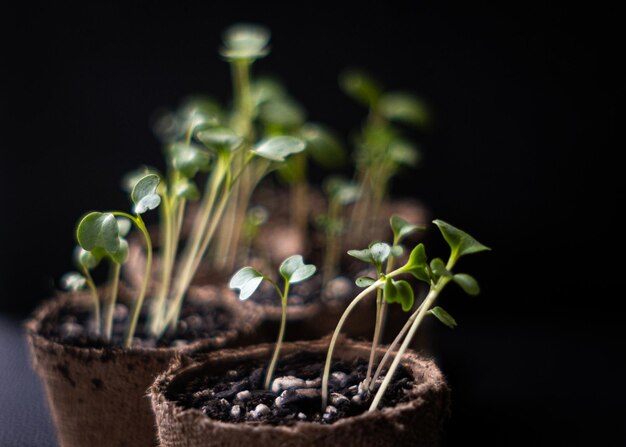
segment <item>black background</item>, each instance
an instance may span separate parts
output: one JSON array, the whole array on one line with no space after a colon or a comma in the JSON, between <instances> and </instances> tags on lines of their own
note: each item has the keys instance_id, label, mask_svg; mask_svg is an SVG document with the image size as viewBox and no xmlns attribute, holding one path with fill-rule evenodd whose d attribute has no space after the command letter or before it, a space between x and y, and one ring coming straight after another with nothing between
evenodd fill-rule
<instances>
[{"instance_id":1,"label":"black background","mask_svg":"<svg viewBox=\"0 0 626 447\"><path fill-rule=\"evenodd\" d=\"M481 281L483 295L470 299L450 289L442 302L460 324L454 331L432 324L433 349L454 391L453 416L447 426L448 445L464 445L480 440L484 445L551 444L579 445L593 438L598 445L615 445L625 440L623 345L617 343L624 323L615 308L624 297L617 289L624 232L615 212L623 203L617 192L622 168L610 155L624 148L611 142L617 131L618 95L624 92L615 70L624 53L615 11L542 4L476 5L472 4L365 2L353 7L321 4L197 3L110 6L101 1L78 7L34 7L3 15L2 39L0 220L1 238L0 308L21 318L52 291L57 278L72 267L73 226L80 215L90 209L127 208L126 195L118 188L122 174L143 163L161 166L161 150L149 128L151 114L160 107L174 107L181 98L192 93L208 93L225 102L230 96L228 67L217 55L221 32L232 22L249 21L268 25L273 33L272 54L255 65L255 72L277 74L306 107L311 119L329 124L349 140L350 132L357 128L365 112L340 92L336 77L343 68L357 66L371 71L388 87L417 92L432 108L433 126L415 135L425 155L421 167L394 182L394 194L419 197L436 216L463 228L494 250L463 262L462 267ZM443 245L433 236L430 251L443 254Z\"/></svg>"}]
</instances>

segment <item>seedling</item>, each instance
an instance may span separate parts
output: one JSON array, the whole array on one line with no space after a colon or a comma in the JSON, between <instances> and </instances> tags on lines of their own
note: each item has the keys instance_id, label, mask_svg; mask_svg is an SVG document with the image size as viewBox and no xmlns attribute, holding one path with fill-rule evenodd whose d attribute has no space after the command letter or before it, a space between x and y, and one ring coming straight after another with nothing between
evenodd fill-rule
<instances>
[{"instance_id":1,"label":"seedling","mask_svg":"<svg viewBox=\"0 0 626 447\"><path fill-rule=\"evenodd\" d=\"M429 264L423 243L418 244L412 251L407 262L403 266L384 274L379 274L377 279L364 277L357 279L357 283L367 287L353 299L344 312L332 336L323 373L322 386L322 410L326 408L328 397L328 381L332 356L337 339L348 316L357 304L368 294L382 288L385 301L389 303L398 302L406 312L413 307L414 295L413 289L407 281L393 279L398 276L410 274L420 281L427 283L430 288L424 300L411 315L386 352L374 374L370 379L371 366L373 355L370 356L370 368L366 381L370 384L374 385L399 342L402 343L370 406L369 411L374 411L378 406L400 362L403 355L413 338L425 315L431 314L450 327L456 326L456 321L442 308L434 305L444 287L451 281L457 283L467 294L474 295L480 293L477 281L468 274L460 273L456 274L451 271L460 257L490 249L463 231L441 220L432 221L439 229L451 250L450 256L445 264L440 258L434 258ZM392 247L376 243L366 250L354 251L352 255L375 265L381 264L391 255ZM396 219L393 239L401 238L402 234L411 229ZM375 349L376 335L371 350Z\"/></svg>"},{"instance_id":2,"label":"seedling","mask_svg":"<svg viewBox=\"0 0 626 447\"><path fill-rule=\"evenodd\" d=\"M420 157L418 149L404 134L403 129L399 124L419 128L427 125L428 115L424 104L412 94L404 92L385 92L377 81L364 72L353 70L344 73L340 78L340 85L350 97L368 108L368 115L360 133L356 139L355 146L356 176L360 189L360 197L353 209L350 227L355 234L368 235L372 226L372 216L380 215L381 204L387 197L392 178L397 175L401 167L415 167Z\"/></svg>"},{"instance_id":3,"label":"seedling","mask_svg":"<svg viewBox=\"0 0 626 447\"><path fill-rule=\"evenodd\" d=\"M274 352L265 378L264 387L270 389L275 368L278 360L281 347L285 332L287 317L287 302L290 285L301 282L313 276L316 270L315 266L311 264L304 264L303 259L301 255L293 255L284 260L279 267L279 272L283 279L283 289L281 290L277 282L268 276L251 267L244 267L234 274L230 281L229 287L233 289L239 289L239 300L247 300L257 289L264 280L270 283L276 290L281 300L282 313L279 333Z\"/></svg>"},{"instance_id":4,"label":"seedling","mask_svg":"<svg viewBox=\"0 0 626 447\"><path fill-rule=\"evenodd\" d=\"M102 335L110 341L112 328L113 312L117 298L121 265L128 259L128 244L124 238L129 229L130 221L141 231L145 239L147 253L144 279L132 310L129 324L124 339L124 347L130 347L133 338L141 308L145 297L152 260L152 247L151 240L141 216L142 214L159 206L162 198L156 193L160 180L156 174L149 174L140 178L135 184L131 192L131 199L134 205L134 215L122 211L100 212L90 212L82 218L77 227L76 236L79 246L76 257L83 275L84 282L75 274L66 275L65 283L72 288L88 285L94 301L94 317L98 335ZM100 299L89 271L96 267L103 259L107 259L111 264L109 300L103 323L100 314Z\"/></svg>"}]
</instances>

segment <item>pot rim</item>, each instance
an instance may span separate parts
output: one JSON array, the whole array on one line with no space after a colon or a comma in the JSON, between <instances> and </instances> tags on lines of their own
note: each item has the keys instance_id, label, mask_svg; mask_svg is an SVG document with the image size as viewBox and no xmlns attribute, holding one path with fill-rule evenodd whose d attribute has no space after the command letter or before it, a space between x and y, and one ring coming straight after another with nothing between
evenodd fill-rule
<instances>
[{"instance_id":1,"label":"pot rim","mask_svg":"<svg viewBox=\"0 0 626 447\"><path fill-rule=\"evenodd\" d=\"M160 407L166 406L174 410L176 418L191 417L194 423L219 429L254 432L282 432L288 435L296 435L310 429L332 431L355 424L366 424L384 418L392 422L400 414L413 411L418 407L429 404L427 397L438 395L443 392L448 393L448 388L444 377L432 358L421 355L408 349L403 356L402 365L406 367L416 376L420 373L426 380L415 384L409 391L410 401L399 403L392 407L384 407L372 412L367 411L358 415L342 418L331 424L320 424L304 421L296 421L293 425L286 426L249 422L226 422L211 418L195 408L184 409L166 397L166 392L175 380L182 375L192 375L210 367L209 363L218 356L227 356L226 361L231 360L243 355L246 360L270 353L274 347L274 343L265 343L241 349L227 349L192 357L179 356L173 360L167 370L158 376L148 391L151 397L154 412ZM352 358L363 357L365 352L369 353L372 344L341 338L335 348L335 358L343 356ZM290 342L284 343L281 349L282 353L326 351L329 339L325 337L318 340ZM377 354L385 353L384 348L378 347Z\"/></svg>"}]
</instances>

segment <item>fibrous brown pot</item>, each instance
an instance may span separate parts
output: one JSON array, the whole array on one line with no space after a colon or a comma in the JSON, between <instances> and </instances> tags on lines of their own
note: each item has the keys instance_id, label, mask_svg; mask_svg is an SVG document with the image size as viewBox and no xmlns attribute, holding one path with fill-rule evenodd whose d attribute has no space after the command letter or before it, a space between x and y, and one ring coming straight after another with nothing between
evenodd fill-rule
<instances>
[{"instance_id":1,"label":"fibrous brown pot","mask_svg":"<svg viewBox=\"0 0 626 447\"><path fill-rule=\"evenodd\" d=\"M57 429L59 444L63 447L131 446L140 447L156 445L156 436L150 403L146 396L146 391L158 373L162 372L176 354L208 351L234 345L240 336L251 333L259 325L259 319L247 309L228 299L220 299L217 304L212 296L211 305L220 306L232 315L232 325L214 338L194 341L183 347L151 348L132 347L127 349L119 347L92 348L80 347L49 339L41 335L41 326L44 319L54 315L67 306L85 306L90 308L91 300L85 293L75 293L60 296L42 305L25 325L28 342L34 368L43 381L51 414ZM205 291L201 289L190 289L188 299L209 303Z\"/></svg>"},{"instance_id":2,"label":"fibrous brown pot","mask_svg":"<svg viewBox=\"0 0 626 447\"><path fill-rule=\"evenodd\" d=\"M209 372L226 371L243 362L269 358L273 349L272 344L263 344L240 350L223 350L203 356L196 360L181 358L174 361L168 370L157 378L150 390L153 408L156 416L159 439L162 447L194 447L199 446L240 447L244 445L277 446L291 447L300 446L408 446L417 447L438 445L441 437L442 424L448 413L449 401L449 390L440 371L432 360L424 358L411 351L406 353L402 363L413 375L416 384L409 390L410 399L393 407L342 419L332 424L301 422L288 426L275 426L251 422L229 423L211 419L197 409L183 409L168 398L172 390L178 389L195 377ZM336 347L335 358L350 361L356 358L369 358L370 344L345 341ZM317 355L326 353L328 339L317 341L286 343L280 352L283 358L293 353L307 351Z\"/></svg>"}]
</instances>

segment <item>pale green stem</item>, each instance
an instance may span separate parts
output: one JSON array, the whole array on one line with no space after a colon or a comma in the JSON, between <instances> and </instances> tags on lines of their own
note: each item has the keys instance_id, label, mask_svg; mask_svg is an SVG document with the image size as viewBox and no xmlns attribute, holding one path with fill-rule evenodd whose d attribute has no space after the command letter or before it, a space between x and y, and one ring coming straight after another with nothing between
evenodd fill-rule
<instances>
[{"instance_id":1,"label":"pale green stem","mask_svg":"<svg viewBox=\"0 0 626 447\"><path fill-rule=\"evenodd\" d=\"M381 325L381 311L383 292L380 288L377 289L376 308L376 317L374 334L373 338L372 343L366 376L365 383L365 387L369 388L371 374L376 355L376 349L378 345L380 335Z\"/></svg>"},{"instance_id":2,"label":"pale green stem","mask_svg":"<svg viewBox=\"0 0 626 447\"><path fill-rule=\"evenodd\" d=\"M150 236L140 215L138 215L132 219L133 221L143 234L146 245L146 262L144 271L144 275L140 290L132 312L130 324L127 331L124 342L124 347L130 348L136 328L138 320L149 282L152 263L152 245Z\"/></svg>"},{"instance_id":3,"label":"pale green stem","mask_svg":"<svg viewBox=\"0 0 626 447\"><path fill-rule=\"evenodd\" d=\"M287 317L287 300L289 289L289 284L288 280L285 284L285 288L283 293L281 293L277 286L272 282L276 288L281 299L282 312L280 329L274 352L267 372L264 384L264 388L270 390L275 368L278 360L285 332Z\"/></svg>"},{"instance_id":4,"label":"pale green stem","mask_svg":"<svg viewBox=\"0 0 626 447\"><path fill-rule=\"evenodd\" d=\"M370 383L370 390L373 389L373 386L380 375L388 360L394 351L397 345L402 339L410 327L417 316L423 304L423 302L418 308L411 316L407 321L392 343L388 348L385 353L374 374Z\"/></svg>"},{"instance_id":5,"label":"pale green stem","mask_svg":"<svg viewBox=\"0 0 626 447\"><path fill-rule=\"evenodd\" d=\"M158 290L154 301L150 317L149 330L151 334L156 335L161 325L167 296L169 291L173 266L172 242L173 238L173 218L174 218L170 204L170 199L166 196L162 202L162 218L163 224L162 229L161 243L163 250L163 255L161 265L161 276Z\"/></svg>"},{"instance_id":6,"label":"pale green stem","mask_svg":"<svg viewBox=\"0 0 626 447\"><path fill-rule=\"evenodd\" d=\"M436 300L440 292L451 278L443 277L438 280L437 284L433 286L424 300L423 304L411 326L408 333L396 355L381 385L376 394L368 411L374 411L378 406L392 378L400 363L405 352L412 340L424 317Z\"/></svg>"},{"instance_id":7,"label":"pale green stem","mask_svg":"<svg viewBox=\"0 0 626 447\"><path fill-rule=\"evenodd\" d=\"M110 291L109 300L107 304L107 310L104 323L104 338L110 342L112 335L113 316L118 293L121 264L111 261L112 263L110 273Z\"/></svg>"},{"instance_id":8,"label":"pale green stem","mask_svg":"<svg viewBox=\"0 0 626 447\"><path fill-rule=\"evenodd\" d=\"M96 325L96 335L101 336L101 326L100 305L100 301L95 283L88 269L83 266L82 269L83 275L85 276L87 285L90 291L93 302L94 307L93 308L94 315L93 317L95 321Z\"/></svg>"},{"instance_id":9,"label":"pale green stem","mask_svg":"<svg viewBox=\"0 0 626 447\"><path fill-rule=\"evenodd\" d=\"M384 284L386 278L380 278L357 295L347 307L341 317L336 327L331 339L326 359L322 380L322 411L324 411L326 407L328 399L328 382L332 358L336 343L342 328L349 315L357 304L371 292L380 286ZM389 273L386 277L392 278L405 272L401 269L396 270L396 271Z\"/></svg>"},{"instance_id":10,"label":"pale green stem","mask_svg":"<svg viewBox=\"0 0 626 447\"><path fill-rule=\"evenodd\" d=\"M386 323L388 305L387 301L383 298L382 305L380 311L380 325L377 339L375 336L376 345L380 345L382 341L384 334ZM389 256L386 267L386 272L392 271L394 267L395 261L395 257ZM400 241L394 235L393 246L398 245Z\"/></svg>"}]
</instances>

